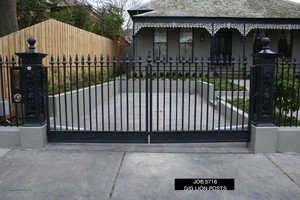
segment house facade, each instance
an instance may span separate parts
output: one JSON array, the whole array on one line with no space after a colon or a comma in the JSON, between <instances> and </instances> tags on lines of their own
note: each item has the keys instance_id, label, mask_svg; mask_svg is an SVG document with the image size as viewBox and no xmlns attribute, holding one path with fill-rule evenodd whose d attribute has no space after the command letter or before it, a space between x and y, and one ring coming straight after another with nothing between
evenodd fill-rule
<instances>
[{"instance_id":1,"label":"house facade","mask_svg":"<svg viewBox=\"0 0 300 200\"><path fill-rule=\"evenodd\" d=\"M281 53L286 57L300 59L300 4L285 0L224 0L220 1L210 0L155 0L132 9L128 11L134 23L133 32L133 38L134 53L135 57L143 56L143 59L149 50L155 59L159 58L161 59L170 57L179 58L192 59L196 57L201 58L214 58L219 61L233 58L247 60L248 63L252 63L252 59L251 54L261 51L261 38L267 36L271 39L270 49L275 52Z\"/></svg>"}]
</instances>

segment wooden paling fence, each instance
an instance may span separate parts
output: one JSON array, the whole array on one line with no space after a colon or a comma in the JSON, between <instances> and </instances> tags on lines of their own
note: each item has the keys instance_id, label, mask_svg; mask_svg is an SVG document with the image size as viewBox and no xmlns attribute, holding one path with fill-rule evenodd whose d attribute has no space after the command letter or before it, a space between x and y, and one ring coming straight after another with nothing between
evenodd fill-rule
<instances>
[{"instance_id":1,"label":"wooden paling fence","mask_svg":"<svg viewBox=\"0 0 300 200\"><path fill-rule=\"evenodd\" d=\"M0 79L1 83L0 88L0 110L7 110L1 112L7 112L8 108L10 111L9 116L5 116L8 118L15 115L15 106L12 102L11 92L10 73L9 67L11 66L12 56L15 60L15 67L18 67L18 59L15 53L25 52L28 48L27 38L34 37L37 41L35 45L38 52L49 54L43 61L44 66L50 66L52 54L55 59L55 63L59 57L61 62L64 56L69 60L69 58L75 59L75 56L78 55L80 60L82 55L87 59L89 55L93 58L95 56L100 57L101 55L105 58L109 56L111 57L115 56L118 60L123 58L129 53L125 51L132 46L129 43L122 39L115 41L61 22L53 19L51 19L0 38L0 51L1 61L0 65L1 69ZM0 116L0 122L7 119ZM3 102L6 102L5 106Z\"/></svg>"},{"instance_id":2,"label":"wooden paling fence","mask_svg":"<svg viewBox=\"0 0 300 200\"><path fill-rule=\"evenodd\" d=\"M98 35L52 19L51 19L35 25L21 30L6 36L0 38L0 54L2 57L7 56L10 58L17 52L23 52L27 50L28 46L27 40L29 37L33 37L37 40L36 49L40 52L49 54L43 61L43 65L49 65L50 59L50 55L62 57L64 53L67 57L71 56L80 55L88 56L89 53L92 56L96 55L100 56L101 54L105 57L110 56L115 56L118 58L124 57L126 48L130 47L130 44L123 40L113 41L107 38Z\"/></svg>"}]
</instances>

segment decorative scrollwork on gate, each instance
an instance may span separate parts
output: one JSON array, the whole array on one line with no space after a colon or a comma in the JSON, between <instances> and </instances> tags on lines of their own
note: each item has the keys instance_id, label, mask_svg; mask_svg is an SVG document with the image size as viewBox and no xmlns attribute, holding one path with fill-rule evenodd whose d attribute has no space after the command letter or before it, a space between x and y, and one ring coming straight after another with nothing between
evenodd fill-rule
<instances>
[{"instance_id":1,"label":"decorative scrollwork on gate","mask_svg":"<svg viewBox=\"0 0 300 200\"><path fill-rule=\"evenodd\" d=\"M270 72L265 72L263 76L263 93L262 110L262 115L266 115L269 116L270 114L270 105L271 87L272 73Z\"/></svg>"},{"instance_id":2,"label":"decorative scrollwork on gate","mask_svg":"<svg viewBox=\"0 0 300 200\"><path fill-rule=\"evenodd\" d=\"M35 117L36 115L36 109L34 98L35 93L34 88L34 80L33 73L32 71L28 71L26 77L27 93L28 110L28 115L31 117ZM28 67L28 69L29 69L31 70L32 69Z\"/></svg>"}]
</instances>

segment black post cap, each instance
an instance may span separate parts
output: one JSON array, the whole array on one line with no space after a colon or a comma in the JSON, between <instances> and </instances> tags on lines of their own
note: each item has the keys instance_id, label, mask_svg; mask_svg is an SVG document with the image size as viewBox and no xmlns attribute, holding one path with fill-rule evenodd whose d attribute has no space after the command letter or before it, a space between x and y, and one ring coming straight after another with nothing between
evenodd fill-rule
<instances>
[{"instance_id":1,"label":"black post cap","mask_svg":"<svg viewBox=\"0 0 300 200\"><path fill-rule=\"evenodd\" d=\"M262 51L259 52L259 54L275 54L275 53L271 51L269 46L270 42L270 38L266 37L263 37L262 42Z\"/></svg>"},{"instance_id":2,"label":"black post cap","mask_svg":"<svg viewBox=\"0 0 300 200\"><path fill-rule=\"evenodd\" d=\"M36 39L32 37L29 37L27 41L29 45L29 50L35 50L35 46L34 46L36 42Z\"/></svg>"},{"instance_id":3,"label":"black post cap","mask_svg":"<svg viewBox=\"0 0 300 200\"><path fill-rule=\"evenodd\" d=\"M270 43L270 39L268 37L264 37L262 40L262 49L265 50L270 49L269 45Z\"/></svg>"}]
</instances>

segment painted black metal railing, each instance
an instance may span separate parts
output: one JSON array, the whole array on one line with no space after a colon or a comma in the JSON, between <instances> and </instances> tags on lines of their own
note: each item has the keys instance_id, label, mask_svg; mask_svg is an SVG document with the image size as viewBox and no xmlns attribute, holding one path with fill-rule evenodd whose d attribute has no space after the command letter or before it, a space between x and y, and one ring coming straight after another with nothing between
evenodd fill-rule
<instances>
[{"instance_id":1,"label":"painted black metal railing","mask_svg":"<svg viewBox=\"0 0 300 200\"><path fill-rule=\"evenodd\" d=\"M275 67L275 84L274 99L273 120L274 124L278 126L300 126L300 67L300 63L296 59L289 61L286 59L282 58L277 60L277 63Z\"/></svg>"},{"instance_id":2,"label":"painted black metal railing","mask_svg":"<svg viewBox=\"0 0 300 200\"><path fill-rule=\"evenodd\" d=\"M145 62L140 58L136 60L126 59L122 61L102 57L98 58L88 56L86 60L77 56L73 58L52 58L48 68L49 120L50 141L53 132L53 140L63 133L68 134L75 132L94 134L100 132L104 134L133 134L137 135L142 134L147 135L172 134L175 138L175 134L181 133L194 134L207 132L206 134L223 132L241 134L236 140L248 140L248 116L249 80L250 68L247 64L247 60L235 59L229 60L227 58L215 60L201 58L189 59L159 59L153 60L149 55ZM67 136L64 140L68 141L71 137ZM221 136L220 141L226 138ZM110 140L117 141L116 137Z\"/></svg>"},{"instance_id":3,"label":"painted black metal railing","mask_svg":"<svg viewBox=\"0 0 300 200\"><path fill-rule=\"evenodd\" d=\"M19 97L13 95L13 90L19 88L20 82L18 78L20 75L19 70L18 70L21 63L20 59L17 61L13 55L11 58L5 57L4 60L0 54L0 112L0 126L19 126L23 125L24 121L24 109L22 103L17 103Z\"/></svg>"},{"instance_id":4,"label":"painted black metal railing","mask_svg":"<svg viewBox=\"0 0 300 200\"><path fill-rule=\"evenodd\" d=\"M49 130L55 132L70 132L75 131L80 132L155 133L223 132L248 131L250 68L246 60L236 59L228 60L228 58L220 59L180 59L176 58L162 59L145 59L131 60L127 58L121 62L115 59L93 57L88 56L86 60L77 56L73 58L52 58L50 64L47 68L48 72L48 90ZM295 60L291 61L282 59L277 62L275 69L275 83L273 121L276 126L299 126L300 122L299 110L300 104L300 63ZM3 59L0 55L0 74L1 78L0 87L1 91L0 118L1 126L19 126L23 124L24 111L23 104L15 102L14 92L19 86L19 72L20 60L16 61L14 57Z\"/></svg>"}]
</instances>

